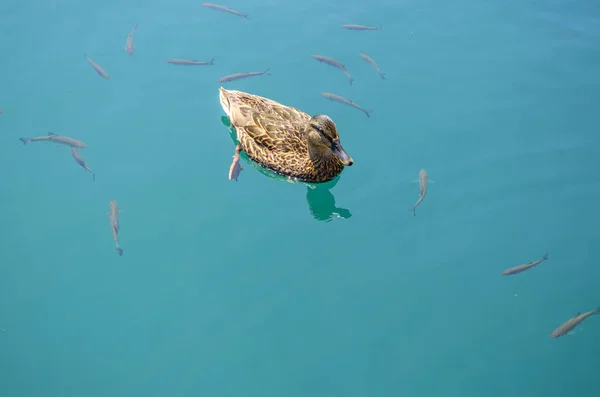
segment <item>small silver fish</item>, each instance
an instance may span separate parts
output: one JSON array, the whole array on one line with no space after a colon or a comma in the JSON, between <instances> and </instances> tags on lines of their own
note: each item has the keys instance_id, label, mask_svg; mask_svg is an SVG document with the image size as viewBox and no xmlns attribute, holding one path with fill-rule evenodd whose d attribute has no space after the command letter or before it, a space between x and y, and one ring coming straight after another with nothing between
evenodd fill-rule
<instances>
[{"instance_id":1,"label":"small silver fish","mask_svg":"<svg viewBox=\"0 0 600 397\"><path fill-rule=\"evenodd\" d=\"M376 62L371 58L367 55L363 53L360 54L361 58L362 58L373 66L382 79L385 79L385 73L382 73L379 68Z\"/></svg>"},{"instance_id":2,"label":"small silver fish","mask_svg":"<svg viewBox=\"0 0 600 397\"><path fill-rule=\"evenodd\" d=\"M516 274L522 272L531 268L535 266L548 259L548 255L546 252L540 259L524 264L507 269L503 271L502 275L504 276Z\"/></svg>"},{"instance_id":3,"label":"small silver fish","mask_svg":"<svg viewBox=\"0 0 600 397\"><path fill-rule=\"evenodd\" d=\"M373 110L366 110L357 104L345 98L335 94L327 92L322 92L321 95L326 98L334 102L335 102L348 105L362 111L363 112L370 118L370 114Z\"/></svg>"},{"instance_id":4,"label":"small silver fish","mask_svg":"<svg viewBox=\"0 0 600 397\"><path fill-rule=\"evenodd\" d=\"M110 79L109 75L97 64L86 54L84 54L84 55L86 59L92 66L97 73L102 77L106 79Z\"/></svg>"},{"instance_id":5,"label":"small silver fish","mask_svg":"<svg viewBox=\"0 0 600 397\"><path fill-rule=\"evenodd\" d=\"M364 31L381 30L382 28L381 26L377 27L371 27L362 25L350 24L344 24L343 23L342 28L350 30L359 31Z\"/></svg>"},{"instance_id":6,"label":"small silver fish","mask_svg":"<svg viewBox=\"0 0 600 397\"><path fill-rule=\"evenodd\" d=\"M416 216L416 212L415 210L418 205L422 202L427 193L428 180L428 176L426 171L425 169L421 169L419 173L420 195L419 199L416 203L412 208L412 209L414 216Z\"/></svg>"},{"instance_id":7,"label":"small silver fish","mask_svg":"<svg viewBox=\"0 0 600 397\"><path fill-rule=\"evenodd\" d=\"M582 314L578 313L572 318L568 320L553 331L550 336L553 338L556 338L565 335L572 330L582 322L589 317L596 314L600 314L600 307L594 310Z\"/></svg>"},{"instance_id":8,"label":"small silver fish","mask_svg":"<svg viewBox=\"0 0 600 397\"><path fill-rule=\"evenodd\" d=\"M47 136L43 136L31 138L26 138L22 137L18 138L25 144L31 142L44 141L48 142L52 142L69 146L77 148L86 148L87 146L85 143L76 139L64 136L61 136L50 132Z\"/></svg>"},{"instance_id":9,"label":"small silver fish","mask_svg":"<svg viewBox=\"0 0 600 397\"><path fill-rule=\"evenodd\" d=\"M328 57L320 55L314 54L311 56L318 61L337 68L343 71L347 76L350 84L353 84L352 83L354 79L353 78L347 69L343 64Z\"/></svg>"},{"instance_id":10,"label":"small silver fish","mask_svg":"<svg viewBox=\"0 0 600 397\"><path fill-rule=\"evenodd\" d=\"M196 60L176 59L169 59L165 62L172 64L177 65L214 65L214 59L213 57L210 61L206 62L201 62Z\"/></svg>"},{"instance_id":11,"label":"small silver fish","mask_svg":"<svg viewBox=\"0 0 600 397\"><path fill-rule=\"evenodd\" d=\"M230 13L247 19L251 18L246 14L237 11L227 7L220 5L208 3L203 3L202 6L205 7L215 10Z\"/></svg>"},{"instance_id":12,"label":"small silver fish","mask_svg":"<svg viewBox=\"0 0 600 397\"><path fill-rule=\"evenodd\" d=\"M75 147L71 147L71 152L73 157L78 164L86 170L91 173L93 177L93 181L95 181L95 173L88 167L83 159L79 154L78 149Z\"/></svg>"},{"instance_id":13,"label":"small silver fish","mask_svg":"<svg viewBox=\"0 0 600 397\"><path fill-rule=\"evenodd\" d=\"M247 72L228 75L223 77L218 80L218 82L228 82L244 78L263 75L270 75L270 72L269 74L270 69L266 69L265 71L261 72Z\"/></svg>"},{"instance_id":14,"label":"small silver fish","mask_svg":"<svg viewBox=\"0 0 600 397\"><path fill-rule=\"evenodd\" d=\"M116 200L110 200L109 207L110 211L109 213L111 228L114 240L116 245L116 249L119 255L122 256L123 252L122 248L120 248L118 240L118 235L120 227L119 224L119 209Z\"/></svg>"},{"instance_id":15,"label":"small silver fish","mask_svg":"<svg viewBox=\"0 0 600 397\"><path fill-rule=\"evenodd\" d=\"M136 24L133 29L130 33L127 39L125 47L126 52L131 56L134 52L134 44L133 40L134 38L134 34L138 27L138 24Z\"/></svg>"}]
</instances>

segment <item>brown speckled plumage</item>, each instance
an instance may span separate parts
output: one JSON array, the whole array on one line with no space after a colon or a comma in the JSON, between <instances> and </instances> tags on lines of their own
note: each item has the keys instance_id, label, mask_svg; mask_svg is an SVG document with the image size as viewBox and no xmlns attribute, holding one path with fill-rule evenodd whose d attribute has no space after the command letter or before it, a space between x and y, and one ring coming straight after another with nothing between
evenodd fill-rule
<instances>
[{"instance_id":1,"label":"brown speckled plumage","mask_svg":"<svg viewBox=\"0 0 600 397\"><path fill-rule=\"evenodd\" d=\"M326 115L311 116L295 108L283 105L267 98L233 90L225 90L222 86L219 90L221 104L237 134L237 138L242 148L249 158L262 166L280 174L308 182L325 182L331 180L341 173L345 165L352 165L353 159L345 153L340 143L335 123Z\"/></svg>"}]
</instances>

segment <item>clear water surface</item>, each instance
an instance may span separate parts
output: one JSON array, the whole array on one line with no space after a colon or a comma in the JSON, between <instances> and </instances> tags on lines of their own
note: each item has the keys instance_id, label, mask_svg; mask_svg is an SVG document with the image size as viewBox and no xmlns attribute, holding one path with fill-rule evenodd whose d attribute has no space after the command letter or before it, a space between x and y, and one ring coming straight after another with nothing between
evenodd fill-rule
<instances>
[{"instance_id":1,"label":"clear water surface","mask_svg":"<svg viewBox=\"0 0 600 397\"><path fill-rule=\"evenodd\" d=\"M250 20L203 8L200 1L20 1L0 2L0 187L0 397L125 396L302 397L449 396L473 397L598 396L600 318L590 318L571 335L552 340L550 332L571 316L600 306L598 239L600 187L599 121L600 7L592 1L348 1L232 0L225 5L249 14ZM238 183L226 179L234 148L218 100L218 78L227 74L269 69L272 74L223 84L227 87L265 96L313 114L326 112L337 124L343 145L356 162L333 185L314 189L267 177L245 162ZM97 176L96 181L73 161L68 147L39 143L23 146L17 138L43 135L52 130L87 142L80 153ZM112 198L120 204L122 258L116 254L106 213ZM418 198L417 174L424 167L434 182L415 216L408 210ZM548 251L549 261L515 277L500 277L503 269L537 259ZM316 62L310 54L327 55L345 64L355 80L351 86L342 72ZM359 111L319 96L325 91L342 95L373 112L370 119ZM166 64L167 58L214 59L214 66L182 67ZM127 35L137 22L136 53L130 57L123 49ZM341 29L344 22L384 27L381 31L357 32ZM84 59L85 52L105 69L112 79L101 79ZM386 74L384 81L358 54L369 54Z\"/></svg>"}]
</instances>

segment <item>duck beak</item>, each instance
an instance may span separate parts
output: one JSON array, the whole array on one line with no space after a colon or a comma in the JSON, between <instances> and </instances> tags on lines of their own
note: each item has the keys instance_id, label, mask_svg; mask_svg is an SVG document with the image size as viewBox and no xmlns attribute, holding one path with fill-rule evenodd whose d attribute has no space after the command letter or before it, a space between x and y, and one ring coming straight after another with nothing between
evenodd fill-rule
<instances>
[{"instance_id":1,"label":"duck beak","mask_svg":"<svg viewBox=\"0 0 600 397\"><path fill-rule=\"evenodd\" d=\"M352 166L353 162L353 159L346 152L341 145L339 141L333 141L331 149L333 152L338 158L342 163L345 166Z\"/></svg>"}]
</instances>

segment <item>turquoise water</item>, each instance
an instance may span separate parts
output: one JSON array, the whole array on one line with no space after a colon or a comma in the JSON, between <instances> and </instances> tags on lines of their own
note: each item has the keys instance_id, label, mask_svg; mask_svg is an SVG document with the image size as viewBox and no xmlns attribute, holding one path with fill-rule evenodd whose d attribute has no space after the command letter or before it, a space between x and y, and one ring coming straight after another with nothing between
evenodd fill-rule
<instances>
[{"instance_id":1,"label":"turquoise water","mask_svg":"<svg viewBox=\"0 0 600 397\"><path fill-rule=\"evenodd\" d=\"M207 9L199 1L95 2L0 2L0 168L0 242L0 397L126 396L358 396L598 396L600 318L590 318L570 335L552 340L550 332L571 316L600 306L597 226L600 219L600 154L598 133L600 90L600 7L591 1L403 1L347 2L231 1L225 5L249 14L250 20ZM245 161L238 183L226 178L234 150L218 99L219 78L227 74L268 69L272 74L223 84L226 88L251 92L312 113L328 113L337 124L343 146L356 162L334 183L315 189L267 177ZM76 164L66 146L38 143L23 146L17 138L43 135L51 131L83 140L89 146L79 152L97 176L96 181ZM110 199L119 201L123 257L116 254L107 215ZM415 216L408 210L418 198L417 175L423 167L434 182ZM548 251L549 261L514 277L500 277L504 269L537 259ZM358 110L321 98L324 91L340 94L373 112L370 119ZM311 54L326 55L345 64L355 80L351 86L342 72L311 59ZM167 58L214 59L215 66L184 67L166 64ZM343 23L383 26L381 31L357 32L341 29ZM136 22L135 53L131 58L122 47ZM387 73L384 81L359 55L364 51ZM102 80L83 57L85 52L112 77Z\"/></svg>"}]
</instances>

